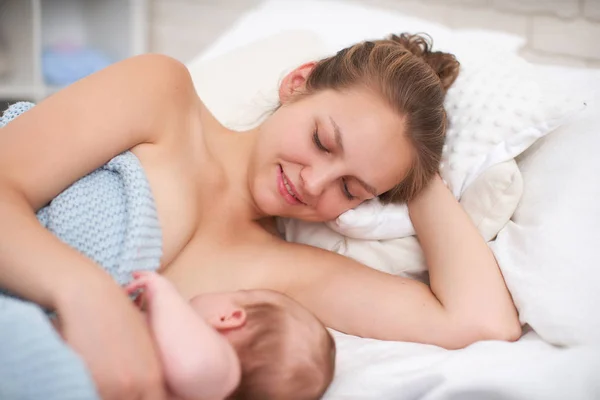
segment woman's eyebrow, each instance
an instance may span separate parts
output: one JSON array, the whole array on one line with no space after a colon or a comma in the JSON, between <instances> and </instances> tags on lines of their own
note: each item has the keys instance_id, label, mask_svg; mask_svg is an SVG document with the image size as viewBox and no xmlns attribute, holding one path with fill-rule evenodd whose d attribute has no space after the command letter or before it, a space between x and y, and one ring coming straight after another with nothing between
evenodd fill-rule
<instances>
[{"instance_id":1,"label":"woman's eyebrow","mask_svg":"<svg viewBox=\"0 0 600 400\"><path fill-rule=\"evenodd\" d=\"M343 146L342 134L340 129L336 122L335 122L331 116L328 117L333 127L334 131L335 142L340 149L343 154L344 149ZM356 181L363 186L364 189L375 197L377 197L378 193L375 188L359 178L355 177Z\"/></svg>"},{"instance_id":2,"label":"woman's eyebrow","mask_svg":"<svg viewBox=\"0 0 600 400\"><path fill-rule=\"evenodd\" d=\"M356 180L362 185L364 189L375 197L377 197L378 196L377 191L374 187L368 184L359 178L355 177Z\"/></svg>"},{"instance_id":3,"label":"woman's eyebrow","mask_svg":"<svg viewBox=\"0 0 600 400\"><path fill-rule=\"evenodd\" d=\"M338 146L341 150L343 153L343 143L341 131L339 127L336 122L335 122L331 116L329 116L330 121L334 129L334 134L335 140Z\"/></svg>"}]
</instances>

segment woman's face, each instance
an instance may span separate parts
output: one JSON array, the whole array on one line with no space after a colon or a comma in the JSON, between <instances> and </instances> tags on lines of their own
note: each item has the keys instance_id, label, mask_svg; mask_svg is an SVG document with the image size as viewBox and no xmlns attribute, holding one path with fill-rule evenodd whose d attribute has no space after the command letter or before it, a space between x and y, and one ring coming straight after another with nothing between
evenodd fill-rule
<instances>
[{"instance_id":1,"label":"woman's face","mask_svg":"<svg viewBox=\"0 0 600 400\"><path fill-rule=\"evenodd\" d=\"M291 76L293 72L284 80L280 93L282 106L260 126L250 171L250 189L256 205L264 214L313 221L333 220L346 211L357 206L362 202L390 190L406 176L411 164L411 148L405 137L403 120L371 90L359 88L343 91L326 90L290 101L291 95L286 97L286 90L298 90L303 82L302 78ZM307 72L300 69L295 72L301 75Z\"/></svg>"}]
</instances>

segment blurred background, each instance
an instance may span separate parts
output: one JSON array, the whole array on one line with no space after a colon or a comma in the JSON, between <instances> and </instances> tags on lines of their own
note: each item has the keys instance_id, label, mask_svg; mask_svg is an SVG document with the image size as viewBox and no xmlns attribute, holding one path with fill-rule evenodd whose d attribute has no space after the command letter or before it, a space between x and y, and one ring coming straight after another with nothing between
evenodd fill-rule
<instances>
[{"instance_id":1,"label":"blurred background","mask_svg":"<svg viewBox=\"0 0 600 400\"><path fill-rule=\"evenodd\" d=\"M169 55L187 63L209 46L222 34L232 27L241 16L260 5L261 0L0 0L0 102L23 100L38 101L60 88L109 64L129 56L146 52L156 52ZM498 30L525 37L526 43L519 53L532 63L564 65L587 68L600 68L600 0L337 0L387 9L439 23L452 28L481 28Z\"/></svg>"}]
</instances>

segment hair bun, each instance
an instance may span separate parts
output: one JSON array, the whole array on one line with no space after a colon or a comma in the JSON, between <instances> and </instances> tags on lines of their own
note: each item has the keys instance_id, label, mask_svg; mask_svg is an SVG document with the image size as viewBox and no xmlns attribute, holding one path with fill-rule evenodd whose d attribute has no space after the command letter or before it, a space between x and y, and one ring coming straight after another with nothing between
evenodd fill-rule
<instances>
[{"instance_id":1,"label":"hair bun","mask_svg":"<svg viewBox=\"0 0 600 400\"><path fill-rule=\"evenodd\" d=\"M392 34L389 39L397 43L416 56L421 58L435 71L439 78L442 86L445 92L449 88L458 76L460 64L457 60L454 55L438 51L434 52L431 51L432 45L432 40L430 36L426 34L415 34L403 33L399 35Z\"/></svg>"}]
</instances>

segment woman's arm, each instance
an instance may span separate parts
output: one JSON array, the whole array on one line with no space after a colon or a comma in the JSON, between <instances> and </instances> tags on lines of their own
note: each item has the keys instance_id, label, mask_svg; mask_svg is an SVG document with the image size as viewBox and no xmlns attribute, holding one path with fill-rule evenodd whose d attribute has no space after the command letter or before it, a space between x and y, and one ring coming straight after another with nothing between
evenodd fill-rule
<instances>
[{"instance_id":1,"label":"woman's arm","mask_svg":"<svg viewBox=\"0 0 600 400\"><path fill-rule=\"evenodd\" d=\"M491 250L454 197L439 177L437 176L429 186L413 201L409 205L409 212L429 268L431 290L453 320L457 321L476 322L473 328L482 330L481 334L489 336L506 334L512 332L510 336L518 338L521 332L516 309L494 256Z\"/></svg>"},{"instance_id":2,"label":"woman's arm","mask_svg":"<svg viewBox=\"0 0 600 400\"><path fill-rule=\"evenodd\" d=\"M185 67L164 56L146 55L136 57L113 65L70 86L45 100L11 122L0 130L0 234L0 286L12 292L49 308L53 308L57 300L55 296L80 288L81 274L93 270L91 262L61 242L40 226L33 213L46 204L76 180L104 164L118 154L141 144L148 144L163 140L173 122L181 114L173 109L189 104L193 88Z\"/></svg>"},{"instance_id":3,"label":"woman's arm","mask_svg":"<svg viewBox=\"0 0 600 400\"><path fill-rule=\"evenodd\" d=\"M74 84L52 96L0 129L0 247L0 287L43 306L58 311L62 331L69 344L83 356L104 398L161 398L160 372L151 339L144 328L142 319L122 291L105 272L90 260L60 241L39 224L34 213L77 179L97 168L118 154L135 146L159 142L177 114L170 108L189 103L188 97L193 90L185 67L166 57L149 55L136 57L113 65Z\"/></svg>"},{"instance_id":4,"label":"woman's arm","mask_svg":"<svg viewBox=\"0 0 600 400\"><path fill-rule=\"evenodd\" d=\"M378 339L418 342L437 345L447 348L461 348L480 340L517 340L521 331L516 311L493 255L461 207L440 179L436 178L409 206L411 217L424 251L430 273L431 287L416 281L379 272L332 252L296 244L285 244L277 253L278 262L299 265L289 286L282 288L311 310L328 326L346 333Z\"/></svg>"}]
</instances>

